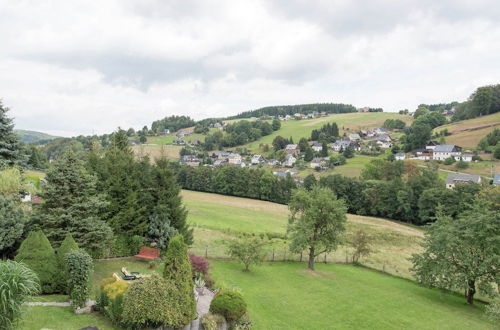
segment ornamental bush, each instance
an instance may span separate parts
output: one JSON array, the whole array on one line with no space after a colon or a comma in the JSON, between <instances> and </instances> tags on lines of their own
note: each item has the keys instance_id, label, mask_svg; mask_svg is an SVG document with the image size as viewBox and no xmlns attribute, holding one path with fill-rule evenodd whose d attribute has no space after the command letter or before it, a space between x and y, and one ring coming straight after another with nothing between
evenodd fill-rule
<instances>
[{"instance_id":1,"label":"ornamental bush","mask_svg":"<svg viewBox=\"0 0 500 330\"><path fill-rule=\"evenodd\" d=\"M24 263L38 275L42 293L48 294L57 292L60 282L60 273L55 253L49 241L42 231L38 230L29 234L27 238L23 241L15 258L15 261Z\"/></svg>"},{"instance_id":2,"label":"ornamental bush","mask_svg":"<svg viewBox=\"0 0 500 330\"><path fill-rule=\"evenodd\" d=\"M177 235L170 240L164 259L165 264L164 273L164 277L169 284L178 288L174 293L176 303L179 310L179 318L175 320L175 327L181 327L191 322L196 316L196 302L194 298L194 295L191 264L190 263L187 252L187 246L184 242L182 235Z\"/></svg>"},{"instance_id":3,"label":"ornamental bush","mask_svg":"<svg viewBox=\"0 0 500 330\"><path fill-rule=\"evenodd\" d=\"M194 254L189 254L189 257L192 269L192 274L193 278L197 273L200 273L204 275L207 275L210 267L208 262L205 258L198 256Z\"/></svg>"},{"instance_id":4,"label":"ornamental bush","mask_svg":"<svg viewBox=\"0 0 500 330\"><path fill-rule=\"evenodd\" d=\"M246 313L247 307L246 303L240 293L235 291L223 291L214 298L211 303L210 308L210 312L214 314L219 314L225 317L228 322L232 323L238 320Z\"/></svg>"},{"instance_id":5,"label":"ornamental bush","mask_svg":"<svg viewBox=\"0 0 500 330\"><path fill-rule=\"evenodd\" d=\"M133 282L130 287L125 293L123 297L123 322L125 326L133 328L144 328L151 327L155 328L163 326L167 327L180 328L187 324L181 322L183 314L180 306L177 300L178 294L178 289L173 283L169 282L155 274L150 277L144 278L138 281Z\"/></svg>"},{"instance_id":6,"label":"ornamental bush","mask_svg":"<svg viewBox=\"0 0 500 330\"><path fill-rule=\"evenodd\" d=\"M67 282L68 282L68 272L66 260L66 255L73 251L77 251L80 249L70 233L68 233L57 251L56 256L61 273L60 272L61 280L61 290L66 293L69 293Z\"/></svg>"},{"instance_id":7,"label":"ornamental bush","mask_svg":"<svg viewBox=\"0 0 500 330\"><path fill-rule=\"evenodd\" d=\"M0 261L0 329L14 329L18 320L19 320L22 312L22 304L29 296L37 294L39 290L39 285L37 276L31 269L20 263L8 260L4 261Z\"/></svg>"},{"instance_id":8,"label":"ornamental bush","mask_svg":"<svg viewBox=\"0 0 500 330\"><path fill-rule=\"evenodd\" d=\"M85 307L86 302L90 295L91 287L90 282L90 278L93 271L93 262L91 257L86 252L79 250L81 251L73 251L67 254L66 255L66 259L68 274L68 288L73 307Z\"/></svg>"},{"instance_id":9,"label":"ornamental bush","mask_svg":"<svg viewBox=\"0 0 500 330\"><path fill-rule=\"evenodd\" d=\"M125 292L129 289L130 283L126 281L117 281L113 278L109 278L101 281L100 286L100 292L98 302L98 306L100 310L112 320L115 324L121 324L123 321L123 301Z\"/></svg>"}]
</instances>

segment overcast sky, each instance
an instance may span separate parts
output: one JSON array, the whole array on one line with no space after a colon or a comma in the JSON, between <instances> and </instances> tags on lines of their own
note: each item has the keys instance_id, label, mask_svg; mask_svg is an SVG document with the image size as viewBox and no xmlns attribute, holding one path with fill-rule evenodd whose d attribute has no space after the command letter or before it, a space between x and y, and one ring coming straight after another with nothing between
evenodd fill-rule
<instances>
[{"instance_id":1,"label":"overcast sky","mask_svg":"<svg viewBox=\"0 0 500 330\"><path fill-rule=\"evenodd\" d=\"M464 101L477 86L500 82L500 1L475 0L341 1L334 0L318 1L191 1L142 0L134 1L44 1L0 0L0 97L10 109L17 128L30 129L66 136L110 132L120 126L138 128L169 115L189 115L197 119L229 115L269 105L327 102L349 103L358 106L383 107L386 112L406 108L411 110L421 103Z\"/></svg>"}]
</instances>

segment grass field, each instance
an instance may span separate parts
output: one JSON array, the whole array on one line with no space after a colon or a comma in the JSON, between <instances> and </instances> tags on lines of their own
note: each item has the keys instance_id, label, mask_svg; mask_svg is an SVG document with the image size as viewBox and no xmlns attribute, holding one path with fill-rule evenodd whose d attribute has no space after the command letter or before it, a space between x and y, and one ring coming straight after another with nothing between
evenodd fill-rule
<instances>
[{"instance_id":1,"label":"grass field","mask_svg":"<svg viewBox=\"0 0 500 330\"><path fill-rule=\"evenodd\" d=\"M434 129L434 132L440 132L446 128L451 135L446 137L446 143L459 145L460 147L472 148L476 147L480 140L495 128L500 128L500 112L494 114L461 121L441 126Z\"/></svg>"},{"instance_id":2,"label":"grass field","mask_svg":"<svg viewBox=\"0 0 500 330\"><path fill-rule=\"evenodd\" d=\"M157 158L165 157L169 159L179 159L179 152L182 147L174 145L139 145L137 146L133 146L132 149L137 156L140 157L145 156L149 156L153 160Z\"/></svg>"},{"instance_id":3,"label":"grass field","mask_svg":"<svg viewBox=\"0 0 500 330\"><path fill-rule=\"evenodd\" d=\"M311 131L320 127L329 122L336 122L342 134L349 129L349 131L355 131L361 129L380 127L386 119L400 119L408 123L412 120L412 116L401 115L394 113L348 113L344 114L335 114L324 117L314 119L281 121L281 129L271 134L272 135L265 136L258 140L243 146L257 153L260 144L271 144L273 140L276 136L280 135L286 138L293 137L294 141L298 142L300 138L304 137L306 138L310 137Z\"/></svg>"},{"instance_id":4,"label":"grass field","mask_svg":"<svg viewBox=\"0 0 500 330\"><path fill-rule=\"evenodd\" d=\"M182 191L183 198L189 212L187 221L194 227L195 243L191 248L191 252L201 255L207 255L212 258L227 258L224 242L237 236L242 233L253 234L265 237L268 232L270 235L267 259L272 261L272 249L276 260L300 260L300 254L289 254L287 239L275 238L276 234L285 235L288 218L288 210L286 205L250 199L189 191ZM375 253L360 261L367 266L407 278L412 278L409 270L411 264L408 258L420 249L419 244L423 235L423 231L419 228L379 218L354 215L348 215L347 233L351 233L361 228L374 237L373 248ZM346 257L351 255L350 247L342 246L337 251L326 256L327 262L345 262ZM317 259L323 261L325 256L321 255Z\"/></svg>"},{"instance_id":5,"label":"grass field","mask_svg":"<svg viewBox=\"0 0 500 330\"><path fill-rule=\"evenodd\" d=\"M253 329L494 329L494 325L486 320L483 313L483 306L478 305L471 307L465 305L463 297L444 293L422 287L410 281L389 276L359 267L349 265L327 264L318 264L316 273L307 271L304 264L296 263L269 263L253 268L251 272L243 272L241 265L231 262L212 261L214 279L222 281L227 285L240 288L248 304L249 314L253 322Z\"/></svg>"}]
</instances>

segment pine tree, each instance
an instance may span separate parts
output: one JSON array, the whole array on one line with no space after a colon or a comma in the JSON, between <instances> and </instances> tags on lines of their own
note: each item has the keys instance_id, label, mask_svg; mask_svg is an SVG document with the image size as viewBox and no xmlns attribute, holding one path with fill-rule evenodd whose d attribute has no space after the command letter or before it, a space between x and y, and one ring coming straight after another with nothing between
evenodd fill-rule
<instances>
[{"instance_id":1,"label":"pine tree","mask_svg":"<svg viewBox=\"0 0 500 330\"><path fill-rule=\"evenodd\" d=\"M4 106L0 99L0 168L6 165L14 165L19 163L21 159L21 151L19 139L13 131L14 126L13 124L13 120L6 115L10 108Z\"/></svg>"},{"instance_id":2,"label":"pine tree","mask_svg":"<svg viewBox=\"0 0 500 330\"><path fill-rule=\"evenodd\" d=\"M37 232L30 232L27 238L23 241L15 258L15 261L24 263L32 270L36 273L40 281L40 285L43 293L53 293L57 291L60 281L59 271L55 253L49 241L42 231L38 230Z\"/></svg>"},{"instance_id":3,"label":"pine tree","mask_svg":"<svg viewBox=\"0 0 500 330\"><path fill-rule=\"evenodd\" d=\"M107 204L104 195L96 193L96 178L88 173L81 162L72 151L68 150L60 160L56 161L46 177L47 183L44 187L41 195L43 202L35 208L33 217L34 223L39 224L56 247L59 247L66 234L71 233L81 247L96 252L103 249L109 242L112 236L112 232L108 225L99 218Z\"/></svg>"},{"instance_id":4,"label":"pine tree","mask_svg":"<svg viewBox=\"0 0 500 330\"><path fill-rule=\"evenodd\" d=\"M164 277L167 282L168 283L177 287L176 293L178 296L175 300L182 316L176 325L183 325L187 324L193 319L196 312L196 303L194 299L192 272L191 266L187 252L187 245L184 243L182 235L178 235L171 239L164 259L165 260Z\"/></svg>"}]
</instances>

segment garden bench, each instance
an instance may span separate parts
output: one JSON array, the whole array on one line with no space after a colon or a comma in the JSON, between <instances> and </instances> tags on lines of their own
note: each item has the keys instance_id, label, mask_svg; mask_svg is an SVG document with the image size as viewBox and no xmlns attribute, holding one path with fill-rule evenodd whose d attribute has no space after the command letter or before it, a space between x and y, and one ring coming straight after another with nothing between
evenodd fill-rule
<instances>
[{"instance_id":1,"label":"garden bench","mask_svg":"<svg viewBox=\"0 0 500 330\"><path fill-rule=\"evenodd\" d=\"M143 247L140 250L139 254L135 255L135 257L140 258L152 260L156 259L160 257L160 251L159 249Z\"/></svg>"}]
</instances>

